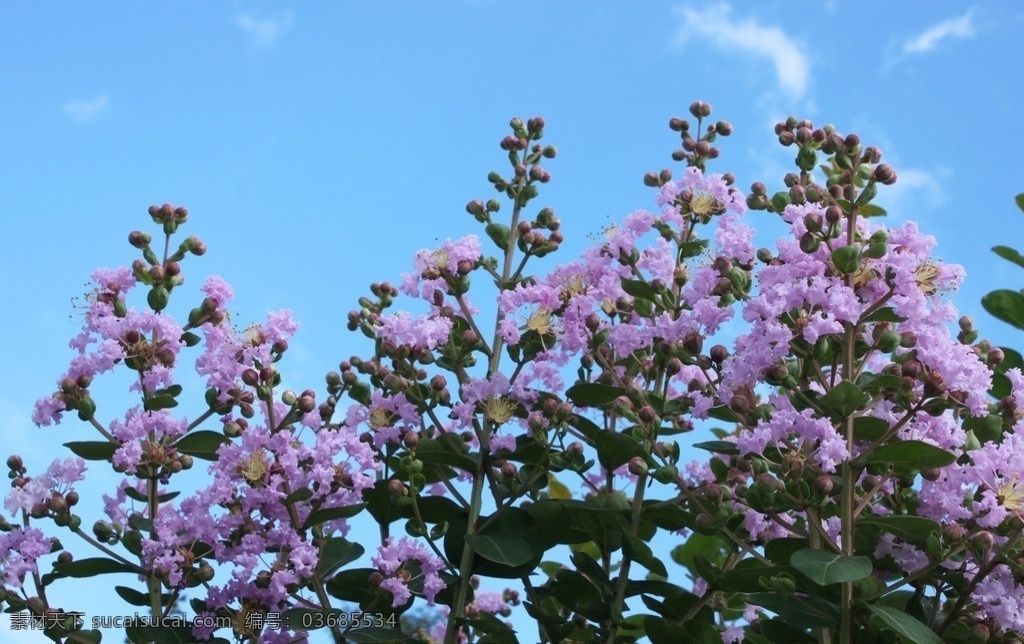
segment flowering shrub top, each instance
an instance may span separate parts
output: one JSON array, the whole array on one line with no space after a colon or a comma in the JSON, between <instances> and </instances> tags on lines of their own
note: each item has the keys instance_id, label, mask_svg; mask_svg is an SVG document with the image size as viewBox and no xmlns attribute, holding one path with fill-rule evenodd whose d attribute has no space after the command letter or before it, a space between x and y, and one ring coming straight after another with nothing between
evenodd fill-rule
<instances>
[{"instance_id":1,"label":"flowering shrub top","mask_svg":"<svg viewBox=\"0 0 1024 644\"><path fill-rule=\"evenodd\" d=\"M548 207L526 214L551 175L539 164L557 151L541 144L545 121L514 119L502 144L512 175L491 172L489 182L512 203L510 218L500 221L501 200L472 200L466 207L484 232L418 252L400 287L376 282L347 320L371 345L326 376L326 398L282 389L281 360L297 327L286 310L240 332L230 321L231 287L218 277L205 281L203 302L178 323L166 309L187 255L207 250L195 236L157 257L149 233L133 232L128 241L143 254L130 268L97 271L77 354L53 395L38 401L34 419L45 426L74 411L104 439L66 444L76 456L32 477L18 456L8 460L13 485L4 505L21 523L5 524L4 599L10 610L51 618L45 632L52 640L99 641L99 634L48 600L44 589L58 579L130 572L145 588L116 587L123 600L166 617L186 594L195 617L188 627L151 621L126 628L130 642L224 638L291 643L322 627L338 642L407 641L398 623L420 597L447 619L414 637L446 641L517 641L505 617L521 603L544 641L764 642L943 641L1001 641L1024 632L1021 568L1024 384L1019 355L989 346L944 297L963 280L963 269L932 257L934 240L909 223L890 230L876 222L875 192L897 179L877 148L793 117L775 128L781 144L797 148L797 169L773 196L758 182L745 197L730 176L705 171L729 123L704 124L711 106L692 104L696 124L673 118L682 146L672 157L687 164L677 181L668 170L646 175L657 209L631 212L581 256L538 275L528 271L563 242L561 222ZM90 534L82 529L73 485L83 477L83 460L106 461L121 478ZM91 380L117 367L136 371L140 404L119 416L100 408L90 395ZM190 348L206 387L204 411L192 420L173 411L184 391L173 376ZM747 209L775 212L789 227L774 249L755 249ZM100 550L104 556L79 560L36 527L47 519ZM681 438L713 420L731 427L693 445L709 457L684 463ZM182 499L171 486L198 458L210 462L198 492ZM149 209L169 241L189 213L167 205ZM380 541L371 551L347 538L353 521L375 522ZM494 316L488 320L473 304L481 285L493 284ZM428 313L390 312L400 294L425 301ZM146 310L129 306L128 295L148 287ZM667 539L682 573L654 551ZM481 588L481 578L507 580L503 593ZM336 609L354 604L368 618L350 620ZM723 327L730 321L743 329L727 347ZM38 564L49 553L57 556L49 573Z\"/></svg>"}]
</instances>

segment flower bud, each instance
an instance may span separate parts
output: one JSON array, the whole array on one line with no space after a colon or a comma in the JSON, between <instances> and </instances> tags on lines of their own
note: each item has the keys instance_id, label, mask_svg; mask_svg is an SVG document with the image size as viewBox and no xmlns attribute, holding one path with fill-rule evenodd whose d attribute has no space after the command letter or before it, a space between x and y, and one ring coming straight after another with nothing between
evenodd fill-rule
<instances>
[{"instance_id":1,"label":"flower bud","mask_svg":"<svg viewBox=\"0 0 1024 644\"><path fill-rule=\"evenodd\" d=\"M469 214L476 216L483 216L485 213L485 209L484 204L482 200L477 199L472 201L471 201L466 205L466 209Z\"/></svg>"},{"instance_id":2,"label":"flower bud","mask_svg":"<svg viewBox=\"0 0 1024 644\"><path fill-rule=\"evenodd\" d=\"M628 463L628 471L635 476L640 476L647 473L648 469L647 463L642 457L636 456L631 459Z\"/></svg>"},{"instance_id":3,"label":"flower bud","mask_svg":"<svg viewBox=\"0 0 1024 644\"><path fill-rule=\"evenodd\" d=\"M834 487L834 482L830 476L822 474L815 479L812 486L815 493L822 496L829 496L833 493Z\"/></svg>"},{"instance_id":4,"label":"flower bud","mask_svg":"<svg viewBox=\"0 0 1024 644\"><path fill-rule=\"evenodd\" d=\"M894 169L889 164L879 164L874 170L872 177L875 181L884 185L891 185L895 183L897 179L897 175Z\"/></svg>"},{"instance_id":5,"label":"flower bud","mask_svg":"<svg viewBox=\"0 0 1024 644\"><path fill-rule=\"evenodd\" d=\"M14 471L18 471L22 470L23 466L23 461L21 457L17 455L10 455L7 460L7 465L10 469Z\"/></svg>"},{"instance_id":6,"label":"flower bud","mask_svg":"<svg viewBox=\"0 0 1024 644\"><path fill-rule=\"evenodd\" d=\"M394 496L404 496L406 492L406 486L401 480L393 478L389 480L387 487L388 491Z\"/></svg>"}]
</instances>

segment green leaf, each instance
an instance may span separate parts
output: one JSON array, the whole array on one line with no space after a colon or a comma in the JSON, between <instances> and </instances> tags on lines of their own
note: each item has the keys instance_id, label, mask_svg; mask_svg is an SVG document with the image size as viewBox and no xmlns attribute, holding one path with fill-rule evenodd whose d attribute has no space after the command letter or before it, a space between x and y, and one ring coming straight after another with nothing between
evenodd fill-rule
<instances>
[{"instance_id":1,"label":"green leaf","mask_svg":"<svg viewBox=\"0 0 1024 644\"><path fill-rule=\"evenodd\" d=\"M327 591L335 598L351 602L359 603L365 600L371 600L377 595L377 587L371 585L369 580L371 575L379 571L374 568L354 568L340 571L325 583Z\"/></svg>"},{"instance_id":2,"label":"green leaf","mask_svg":"<svg viewBox=\"0 0 1024 644\"><path fill-rule=\"evenodd\" d=\"M819 549L805 549L794 552L790 560L790 565L819 585L826 585L862 579L871 575L873 568L870 558L865 556L847 556Z\"/></svg>"},{"instance_id":3,"label":"green leaf","mask_svg":"<svg viewBox=\"0 0 1024 644\"><path fill-rule=\"evenodd\" d=\"M178 406L178 402L171 394L160 394L144 399L143 404L144 409L148 411L153 411L171 408Z\"/></svg>"},{"instance_id":4,"label":"green leaf","mask_svg":"<svg viewBox=\"0 0 1024 644\"><path fill-rule=\"evenodd\" d=\"M851 245L837 248L831 252L831 259L836 269L844 274L851 274L857 271L860 265L860 254L861 250L859 246Z\"/></svg>"},{"instance_id":5,"label":"green leaf","mask_svg":"<svg viewBox=\"0 0 1024 644\"><path fill-rule=\"evenodd\" d=\"M353 400L367 407L371 407L372 403L371 392L370 386L366 383L362 382L358 382L349 389L348 394Z\"/></svg>"},{"instance_id":6,"label":"green leaf","mask_svg":"<svg viewBox=\"0 0 1024 644\"><path fill-rule=\"evenodd\" d=\"M726 557L727 544L724 540L716 536L708 536L697 533L692 533L683 544L675 547L671 552L671 556L674 562L685 567L694 577L699 575L695 563L696 556L700 555L719 567L724 564Z\"/></svg>"},{"instance_id":7,"label":"green leaf","mask_svg":"<svg viewBox=\"0 0 1024 644\"><path fill-rule=\"evenodd\" d=\"M723 441L708 441L694 444L693 447L705 450L716 454L729 455L739 455L739 450L737 447L735 442Z\"/></svg>"},{"instance_id":8,"label":"green leaf","mask_svg":"<svg viewBox=\"0 0 1024 644\"><path fill-rule=\"evenodd\" d=\"M507 225L497 223L491 223L486 226L485 231L489 238L503 251L507 251L509 247L510 237L510 231Z\"/></svg>"},{"instance_id":9,"label":"green leaf","mask_svg":"<svg viewBox=\"0 0 1024 644\"><path fill-rule=\"evenodd\" d=\"M989 293L982 298L982 306L993 316L1002 321L1006 322L1019 329L1024 330L1024 295L1013 290L1001 289Z\"/></svg>"},{"instance_id":10,"label":"green leaf","mask_svg":"<svg viewBox=\"0 0 1024 644\"><path fill-rule=\"evenodd\" d=\"M1024 256L1014 249L1006 246L999 245L992 248L992 251L1001 257L1019 266L1024 267Z\"/></svg>"},{"instance_id":11,"label":"green leaf","mask_svg":"<svg viewBox=\"0 0 1024 644\"><path fill-rule=\"evenodd\" d=\"M651 287L647 282L640 280L633 280L622 278L621 282L623 290L628 294L634 297L649 300L654 300L656 296Z\"/></svg>"},{"instance_id":12,"label":"green leaf","mask_svg":"<svg viewBox=\"0 0 1024 644\"><path fill-rule=\"evenodd\" d=\"M107 441L82 441L65 443L64 446L66 447L76 455L86 460L108 461L120 446L116 443Z\"/></svg>"},{"instance_id":13,"label":"green leaf","mask_svg":"<svg viewBox=\"0 0 1024 644\"><path fill-rule=\"evenodd\" d=\"M121 586L115 586L114 590L120 597L128 603L134 606L149 606L149 595L129 587Z\"/></svg>"},{"instance_id":14,"label":"green leaf","mask_svg":"<svg viewBox=\"0 0 1024 644\"><path fill-rule=\"evenodd\" d=\"M533 551L527 543L518 537L496 534L466 534L465 541L473 551L482 557L496 563L514 567L527 563L533 557Z\"/></svg>"},{"instance_id":15,"label":"green leaf","mask_svg":"<svg viewBox=\"0 0 1024 644\"><path fill-rule=\"evenodd\" d=\"M313 493L310 488L302 487L289 494L286 498L282 500L282 504L289 505L306 500L312 497Z\"/></svg>"},{"instance_id":16,"label":"green leaf","mask_svg":"<svg viewBox=\"0 0 1024 644\"><path fill-rule=\"evenodd\" d=\"M589 407L598 406L609 403L625 393L623 388L597 383L578 383L566 391L566 396L576 405L582 407Z\"/></svg>"},{"instance_id":17,"label":"green leaf","mask_svg":"<svg viewBox=\"0 0 1024 644\"><path fill-rule=\"evenodd\" d=\"M175 447L181 453L205 460L213 461L217 460L217 451L220 446L232 442L229 438L221 433L208 430L201 430L188 433L176 442Z\"/></svg>"},{"instance_id":18,"label":"green leaf","mask_svg":"<svg viewBox=\"0 0 1024 644\"><path fill-rule=\"evenodd\" d=\"M112 559L97 557L77 560L71 562L55 564L54 569L61 577L84 578L105 574L120 573L136 574L136 568Z\"/></svg>"},{"instance_id":19,"label":"green leaf","mask_svg":"<svg viewBox=\"0 0 1024 644\"><path fill-rule=\"evenodd\" d=\"M887 214L886 210L874 204L865 204L859 207L858 214L865 217L882 216Z\"/></svg>"},{"instance_id":20,"label":"green leaf","mask_svg":"<svg viewBox=\"0 0 1024 644\"><path fill-rule=\"evenodd\" d=\"M318 571L321 578L328 578L335 571L347 564L359 559L365 551L364 547L360 544L351 542L341 537L332 537L321 547L319 556Z\"/></svg>"},{"instance_id":21,"label":"green leaf","mask_svg":"<svg viewBox=\"0 0 1024 644\"><path fill-rule=\"evenodd\" d=\"M321 509L313 512L308 516L302 528L307 529L312 526L336 519L349 518L356 515L366 507L367 503L360 503L344 506Z\"/></svg>"},{"instance_id":22,"label":"green leaf","mask_svg":"<svg viewBox=\"0 0 1024 644\"><path fill-rule=\"evenodd\" d=\"M604 468L612 472L635 456L643 456L643 451L639 443L634 439L626 435L610 431L606 431L597 435L595 441L598 454L598 459Z\"/></svg>"},{"instance_id":23,"label":"green leaf","mask_svg":"<svg viewBox=\"0 0 1024 644\"><path fill-rule=\"evenodd\" d=\"M747 603L763 607L779 615L789 625L798 629L821 627L833 627L839 624L839 612L836 605L818 597L794 595L784 598L774 593L751 593L744 598Z\"/></svg>"},{"instance_id":24,"label":"green leaf","mask_svg":"<svg viewBox=\"0 0 1024 644\"><path fill-rule=\"evenodd\" d=\"M875 463L885 463L893 465L905 465L920 470L943 467L955 461L955 455L934 445L914 440L909 440L890 443L873 448L860 458L862 464Z\"/></svg>"},{"instance_id":25,"label":"green leaf","mask_svg":"<svg viewBox=\"0 0 1024 644\"><path fill-rule=\"evenodd\" d=\"M872 605L867 605L868 609L879 618L893 631L913 644L942 644L943 640L934 632L921 622L904 612L888 606Z\"/></svg>"},{"instance_id":26,"label":"green leaf","mask_svg":"<svg viewBox=\"0 0 1024 644\"><path fill-rule=\"evenodd\" d=\"M650 546L641 539L631 534L624 534L623 548L624 552L631 558L641 564L651 572L662 577L669 577L663 562L655 556Z\"/></svg>"},{"instance_id":27,"label":"green leaf","mask_svg":"<svg viewBox=\"0 0 1024 644\"><path fill-rule=\"evenodd\" d=\"M924 541L932 532L938 532L940 528L939 524L924 517L904 515L880 515L862 517L857 521L858 525L871 526L876 526L883 531L894 535L906 541L915 543Z\"/></svg>"},{"instance_id":28,"label":"green leaf","mask_svg":"<svg viewBox=\"0 0 1024 644\"><path fill-rule=\"evenodd\" d=\"M862 416L854 419L854 435L856 439L867 441L874 441L878 440L888 432L890 428L890 423L884 419L866 416Z\"/></svg>"},{"instance_id":29,"label":"green leaf","mask_svg":"<svg viewBox=\"0 0 1024 644\"><path fill-rule=\"evenodd\" d=\"M1024 193L1020 193L1015 197L1015 201L1017 205L1020 210L1024 211Z\"/></svg>"},{"instance_id":30,"label":"green leaf","mask_svg":"<svg viewBox=\"0 0 1024 644\"><path fill-rule=\"evenodd\" d=\"M906 321L907 318L897 315L891 307L882 307L861 320L864 322L890 322L894 323Z\"/></svg>"},{"instance_id":31,"label":"green leaf","mask_svg":"<svg viewBox=\"0 0 1024 644\"><path fill-rule=\"evenodd\" d=\"M847 417L867 404L869 397L850 381L844 380L819 399L820 404L842 417Z\"/></svg>"},{"instance_id":32,"label":"green leaf","mask_svg":"<svg viewBox=\"0 0 1024 644\"><path fill-rule=\"evenodd\" d=\"M749 558L742 561L732 569L717 576L715 584L716 589L731 592L757 592L761 589L759 581L762 577L768 578L788 572L792 574L793 568L789 566L766 564L755 558Z\"/></svg>"}]
</instances>

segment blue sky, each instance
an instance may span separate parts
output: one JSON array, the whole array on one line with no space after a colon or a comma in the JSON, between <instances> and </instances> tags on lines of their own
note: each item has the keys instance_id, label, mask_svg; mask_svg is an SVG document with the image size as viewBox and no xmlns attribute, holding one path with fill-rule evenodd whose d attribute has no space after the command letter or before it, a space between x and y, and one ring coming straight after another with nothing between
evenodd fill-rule
<instances>
[{"instance_id":1,"label":"blue sky","mask_svg":"<svg viewBox=\"0 0 1024 644\"><path fill-rule=\"evenodd\" d=\"M667 166L677 139L665 124L697 98L710 102L735 128L713 170L734 172L743 189L758 179L777 189L791 156L774 142L772 124L790 114L860 133L865 143L880 146L901 180L879 197L896 222L913 219L939 240L938 257L966 265L968 278L953 300L997 343L1022 347L1020 334L984 314L978 301L987 290L1024 285L1024 274L988 251L995 243L1024 247L1024 217L1012 203L1024 186L1018 152L1024 148L1024 38L1024 10L1012 3L859 2L713 3L503 3L479 0L443 3L89 3L49 5L0 1L0 217L8 231L0 260L6 302L0 328L7 345L0 362L0 419L7 452L17 451L38 471L59 454L58 443L90 437L73 419L56 429L34 429L29 420L33 400L50 392L71 355L65 343L80 323L71 307L94 267L127 264L135 257L125 240L130 229L151 227L145 208L168 201L191 209L186 232L206 240L210 253L185 265L190 294L207 274L219 274L235 286L237 320L260 320L265 310L289 307L302 325L285 367L296 386L322 389L322 374L365 346L344 329L345 314L372 281L399 278L416 250L477 230L462 208L468 200L493 196L485 173L506 168L498 144L510 117L544 115L560 156L546 165L554 177L539 199L562 219L567 240L560 261L566 261L611 219L653 204L642 173ZM762 229L771 216L752 212L747 221ZM116 397L104 407L114 416ZM769 224L762 245L773 241Z\"/></svg>"}]
</instances>

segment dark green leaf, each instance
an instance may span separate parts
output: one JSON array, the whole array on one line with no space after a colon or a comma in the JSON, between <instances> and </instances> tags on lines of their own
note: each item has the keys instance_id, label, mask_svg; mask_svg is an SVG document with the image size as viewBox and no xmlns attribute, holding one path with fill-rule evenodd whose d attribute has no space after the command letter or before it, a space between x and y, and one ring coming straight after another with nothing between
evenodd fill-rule
<instances>
[{"instance_id":1,"label":"dark green leaf","mask_svg":"<svg viewBox=\"0 0 1024 644\"><path fill-rule=\"evenodd\" d=\"M201 430L188 433L176 442L175 447L181 453L205 460L213 461L217 460L217 451L220 446L232 442L229 438L221 433L208 430Z\"/></svg>"},{"instance_id":2,"label":"dark green leaf","mask_svg":"<svg viewBox=\"0 0 1024 644\"><path fill-rule=\"evenodd\" d=\"M486 535L482 534L468 535L465 535L465 541L474 552L484 558L497 563L513 567L525 564L532 558L533 552L529 545L519 538L497 534Z\"/></svg>"},{"instance_id":3,"label":"dark green leaf","mask_svg":"<svg viewBox=\"0 0 1024 644\"><path fill-rule=\"evenodd\" d=\"M1020 193L1015 197L1015 201L1017 205L1020 210L1024 211L1024 193Z\"/></svg>"},{"instance_id":4,"label":"dark green leaf","mask_svg":"<svg viewBox=\"0 0 1024 644\"><path fill-rule=\"evenodd\" d=\"M296 490L287 496L282 502L286 505L290 505L310 498L313 494L311 489L304 487Z\"/></svg>"},{"instance_id":5,"label":"dark green leaf","mask_svg":"<svg viewBox=\"0 0 1024 644\"><path fill-rule=\"evenodd\" d=\"M735 442L725 441L708 441L699 443L693 445L693 447L705 450L716 454L729 455L739 455L739 451Z\"/></svg>"},{"instance_id":6,"label":"dark green leaf","mask_svg":"<svg viewBox=\"0 0 1024 644\"><path fill-rule=\"evenodd\" d=\"M335 571L345 565L359 559L365 551L363 546L349 541L341 537L333 537L328 539L321 549L319 556L318 571L321 578L328 578Z\"/></svg>"},{"instance_id":7,"label":"dark green leaf","mask_svg":"<svg viewBox=\"0 0 1024 644\"><path fill-rule=\"evenodd\" d=\"M922 542L933 532L939 532L940 528L939 524L924 517L904 515L879 515L862 517L858 521L858 525L877 526L883 531L894 535L906 541L914 543Z\"/></svg>"},{"instance_id":8,"label":"dark green leaf","mask_svg":"<svg viewBox=\"0 0 1024 644\"><path fill-rule=\"evenodd\" d=\"M326 582L326 589L334 597L346 601L357 603L371 599L376 596L377 587L371 585L369 580L372 573L380 572L373 568L343 569Z\"/></svg>"},{"instance_id":9,"label":"dark green leaf","mask_svg":"<svg viewBox=\"0 0 1024 644\"><path fill-rule=\"evenodd\" d=\"M66 563L59 563L54 566L54 571L62 577L83 578L104 574L119 573L128 573L135 574L136 570L131 566L112 559L98 557L81 559Z\"/></svg>"},{"instance_id":10,"label":"dark green leaf","mask_svg":"<svg viewBox=\"0 0 1024 644\"><path fill-rule=\"evenodd\" d=\"M847 417L868 403L869 397L860 390L856 385L849 381L844 380L819 399L819 403L841 417Z\"/></svg>"},{"instance_id":11,"label":"dark green leaf","mask_svg":"<svg viewBox=\"0 0 1024 644\"><path fill-rule=\"evenodd\" d=\"M143 404L145 410L152 411L171 408L178 406L178 402L174 397L169 394L160 394L144 399Z\"/></svg>"},{"instance_id":12,"label":"dark green leaf","mask_svg":"<svg viewBox=\"0 0 1024 644\"><path fill-rule=\"evenodd\" d=\"M759 581L762 577L768 578L787 572L792 574L793 567L789 566L766 564L755 558L749 558L740 562L736 567L717 576L715 588L731 592L758 592L761 588Z\"/></svg>"},{"instance_id":13,"label":"dark green leaf","mask_svg":"<svg viewBox=\"0 0 1024 644\"><path fill-rule=\"evenodd\" d=\"M831 255L831 259L836 269L844 274L852 274L858 270L860 263L860 247L855 245L850 246L843 246L832 251Z\"/></svg>"},{"instance_id":14,"label":"dark green leaf","mask_svg":"<svg viewBox=\"0 0 1024 644\"><path fill-rule=\"evenodd\" d=\"M669 577L663 562L655 556L650 546L640 538L627 533L624 535L623 548L624 552L631 558L645 567L651 572L662 577Z\"/></svg>"},{"instance_id":15,"label":"dark green leaf","mask_svg":"<svg viewBox=\"0 0 1024 644\"><path fill-rule=\"evenodd\" d=\"M348 394L353 400L367 407L370 407L372 403L371 390L368 384L363 382L358 382L349 389Z\"/></svg>"},{"instance_id":16,"label":"dark green leaf","mask_svg":"<svg viewBox=\"0 0 1024 644\"><path fill-rule=\"evenodd\" d=\"M650 285L644 281L640 280L633 280L622 278L621 282L623 290L628 294L636 298L641 298L647 300L655 300L655 295Z\"/></svg>"},{"instance_id":17,"label":"dark green leaf","mask_svg":"<svg viewBox=\"0 0 1024 644\"><path fill-rule=\"evenodd\" d=\"M877 441L889 431L890 427L890 423L884 419L866 416L862 416L854 419L854 434L857 439L865 441Z\"/></svg>"},{"instance_id":18,"label":"dark green leaf","mask_svg":"<svg viewBox=\"0 0 1024 644\"><path fill-rule=\"evenodd\" d=\"M989 293L982 298L982 306L993 316L1019 329L1024 330L1024 296L1017 292L1005 289L1001 289Z\"/></svg>"},{"instance_id":19,"label":"dark green leaf","mask_svg":"<svg viewBox=\"0 0 1024 644\"><path fill-rule=\"evenodd\" d=\"M1014 249L1009 247L1000 245L992 248L993 252L994 252L1001 257L1019 266L1024 267L1024 256Z\"/></svg>"},{"instance_id":20,"label":"dark green leaf","mask_svg":"<svg viewBox=\"0 0 1024 644\"><path fill-rule=\"evenodd\" d=\"M943 640L924 624L906 613L888 606L874 605L867 605L868 609L885 623L889 628L909 642L916 644L942 644Z\"/></svg>"},{"instance_id":21,"label":"dark green leaf","mask_svg":"<svg viewBox=\"0 0 1024 644\"><path fill-rule=\"evenodd\" d=\"M347 640L356 644L395 644L404 643L412 641L409 637L400 631L378 627L370 627L366 628L362 628L347 632L344 636Z\"/></svg>"},{"instance_id":22,"label":"dark green leaf","mask_svg":"<svg viewBox=\"0 0 1024 644\"><path fill-rule=\"evenodd\" d=\"M128 603L134 606L149 606L150 599L148 594L139 591L129 587L121 586L115 586L114 590L118 595Z\"/></svg>"},{"instance_id":23,"label":"dark green leaf","mask_svg":"<svg viewBox=\"0 0 1024 644\"><path fill-rule=\"evenodd\" d=\"M426 439L421 441L417 448L416 457L425 464L450 466L470 473L476 470L477 464L475 460L445 442L437 440Z\"/></svg>"},{"instance_id":24,"label":"dark green leaf","mask_svg":"<svg viewBox=\"0 0 1024 644\"><path fill-rule=\"evenodd\" d=\"M802 629L820 627L833 627L839 624L839 612L836 605L818 597L794 595L785 598L773 593L750 593L745 598L745 602L765 608L779 615L786 623L795 628Z\"/></svg>"},{"instance_id":25,"label":"dark green leaf","mask_svg":"<svg viewBox=\"0 0 1024 644\"><path fill-rule=\"evenodd\" d=\"M801 644L817 644L817 640L801 630L794 629L781 620L775 619L764 619L760 621L760 631L767 639L765 640L772 643Z\"/></svg>"},{"instance_id":26,"label":"dark green leaf","mask_svg":"<svg viewBox=\"0 0 1024 644\"><path fill-rule=\"evenodd\" d=\"M356 515L366 507L367 503L361 503L344 506L321 509L313 512L308 516L303 526L304 529L329 521L344 518L349 518Z\"/></svg>"},{"instance_id":27,"label":"dark green leaf","mask_svg":"<svg viewBox=\"0 0 1024 644\"><path fill-rule=\"evenodd\" d=\"M503 251L507 251L509 247L510 235L510 231L508 227L503 224L497 223L491 223L486 226L485 231L489 238Z\"/></svg>"},{"instance_id":28,"label":"dark green leaf","mask_svg":"<svg viewBox=\"0 0 1024 644\"><path fill-rule=\"evenodd\" d=\"M708 536L697 533L692 533L683 544L675 547L671 552L672 560L686 568L695 576L699 575L694 562L695 557L699 554L716 565L720 566L725 562L727 547L726 542L717 536Z\"/></svg>"},{"instance_id":29,"label":"dark green leaf","mask_svg":"<svg viewBox=\"0 0 1024 644\"><path fill-rule=\"evenodd\" d=\"M582 407L591 407L603 405L611 402L624 393L624 388L597 383L578 383L567 390L566 395L575 405Z\"/></svg>"},{"instance_id":30,"label":"dark green leaf","mask_svg":"<svg viewBox=\"0 0 1024 644\"><path fill-rule=\"evenodd\" d=\"M612 471L624 464L635 456L643 456L642 446L634 439L625 435L610 431L599 433L595 441L598 454L598 460L605 469Z\"/></svg>"},{"instance_id":31,"label":"dark green leaf","mask_svg":"<svg viewBox=\"0 0 1024 644\"><path fill-rule=\"evenodd\" d=\"M891 307L884 307L872 313L862 320L864 322L889 322L896 323L905 321L907 318L897 315Z\"/></svg>"},{"instance_id":32,"label":"dark green leaf","mask_svg":"<svg viewBox=\"0 0 1024 644\"><path fill-rule=\"evenodd\" d=\"M861 457L862 463L884 463L909 466L919 470L943 467L955 461L955 455L936 446L920 441L910 440L890 443L873 448Z\"/></svg>"},{"instance_id":33,"label":"dark green leaf","mask_svg":"<svg viewBox=\"0 0 1024 644\"><path fill-rule=\"evenodd\" d=\"M84 441L66 443L63 445L76 455L86 460L108 461L120 446L116 443L105 441Z\"/></svg>"},{"instance_id":34,"label":"dark green leaf","mask_svg":"<svg viewBox=\"0 0 1024 644\"><path fill-rule=\"evenodd\" d=\"M884 209L874 204L864 204L858 209L858 214L865 217L882 216L886 215L887 211Z\"/></svg>"},{"instance_id":35,"label":"dark green leaf","mask_svg":"<svg viewBox=\"0 0 1024 644\"><path fill-rule=\"evenodd\" d=\"M847 556L828 551L816 549L803 549L792 554L790 561L790 565L819 585L826 585L862 579L870 575L873 569L870 558L865 556Z\"/></svg>"}]
</instances>

